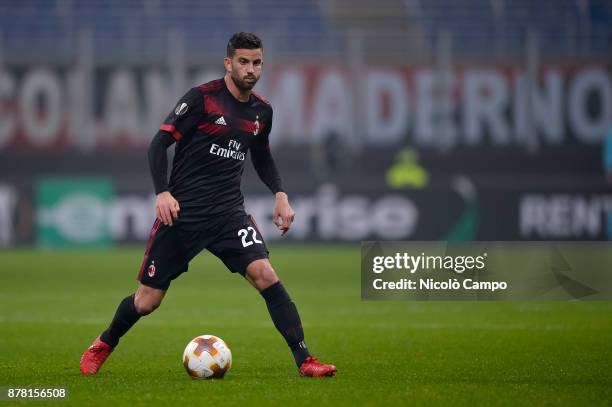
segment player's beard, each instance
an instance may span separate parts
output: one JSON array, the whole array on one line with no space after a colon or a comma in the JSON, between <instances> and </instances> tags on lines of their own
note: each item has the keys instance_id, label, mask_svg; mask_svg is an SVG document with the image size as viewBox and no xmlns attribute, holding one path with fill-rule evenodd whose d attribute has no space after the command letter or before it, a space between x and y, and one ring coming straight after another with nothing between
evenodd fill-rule
<instances>
[{"instance_id":1,"label":"player's beard","mask_svg":"<svg viewBox=\"0 0 612 407\"><path fill-rule=\"evenodd\" d=\"M248 75L241 78L235 74L232 73L231 77L235 84L237 88L241 91L249 91L253 89L259 78L254 75Z\"/></svg>"}]
</instances>

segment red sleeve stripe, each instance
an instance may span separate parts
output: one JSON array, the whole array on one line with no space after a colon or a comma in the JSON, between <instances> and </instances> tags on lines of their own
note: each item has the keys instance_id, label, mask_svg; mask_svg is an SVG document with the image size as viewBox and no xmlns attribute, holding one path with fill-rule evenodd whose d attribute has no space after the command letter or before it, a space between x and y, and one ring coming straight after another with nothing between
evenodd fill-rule
<instances>
[{"instance_id":1,"label":"red sleeve stripe","mask_svg":"<svg viewBox=\"0 0 612 407\"><path fill-rule=\"evenodd\" d=\"M228 134L230 130L228 126L225 126L212 123L202 123L202 124L198 126L198 130L199 130L212 136L220 136Z\"/></svg>"},{"instance_id":2,"label":"red sleeve stripe","mask_svg":"<svg viewBox=\"0 0 612 407\"><path fill-rule=\"evenodd\" d=\"M182 139L182 134L178 131L176 130L174 125L167 124L163 124L160 126L160 130L168 132L178 141Z\"/></svg>"}]
</instances>

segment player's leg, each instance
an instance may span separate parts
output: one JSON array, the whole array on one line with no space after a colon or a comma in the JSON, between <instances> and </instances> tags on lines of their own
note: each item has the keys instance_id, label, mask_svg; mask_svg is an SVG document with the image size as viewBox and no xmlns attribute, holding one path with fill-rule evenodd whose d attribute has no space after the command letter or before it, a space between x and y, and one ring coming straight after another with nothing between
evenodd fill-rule
<instances>
[{"instance_id":1,"label":"player's leg","mask_svg":"<svg viewBox=\"0 0 612 407\"><path fill-rule=\"evenodd\" d=\"M231 272L242 274L261 294L264 299L275 326L284 338L291 350L301 374L309 376L328 376L335 374L336 368L332 365L320 365L315 359L311 357L304 341L304 335L299 314L295 305L276 274L268 259L268 250L253 218L247 214L239 213L229 219L215 240L208 248L215 255L221 259ZM306 371L302 371L303 367L307 367Z\"/></svg>"},{"instance_id":2,"label":"player's leg","mask_svg":"<svg viewBox=\"0 0 612 407\"><path fill-rule=\"evenodd\" d=\"M166 290L150 287L139 282L138 285L137 290L134 294L134 307L136 311L141 317L149 314L159 307L166 293Z\"/></svg>"},{"instance_id":3,"label":"player's leg","mask_svg":"<svg viewBox=\"0 0 612 407\"><path fill-rule=\"evenodd\" d=\"M279 279L268 259L264 258L252 261L246 268L244 275L254 288L258 290L266 302L267 308L275 326L287 343L294 357L297 366L301 374L305 376L331 376L335 374L337 369L334 365L322 364L310 355L304 339L304 334L298 310L282 283Z\"/></svg>"},{"instance_id":4,"label":"player's leg","mask_svg":"<svg viewBox=\"0 0 612 407\"><path fill-rule=\"evenodd\" d=\"M247 267L244 276L250 284L260 292L279 282L279 279L267 258L252 261Z\"/></svg>"},{"instance_id":5,"label":"player's leg","mask_svg":"<svg viewBox=\"0 0 612 407\"><path fill-rule=\"evenodd\" d=\"M142 264L137 278L139 282L136 292L126 297L119 303L112 321L108 327L83 354L80 365L82 374L93 374L97 373L114 348L118 345L120 339L137 323L140 318L153 312L160 304L170 284L171 280L187 270L189 259L189 241L178 228L162 225L156 220L150 236Z\"/></svg>"},{"instance_id":6,"label":"player's leg","mask_svg":"<svg viewBox=\"0 0 612 407\"><path fill-rule=\"evenodd\" d=\"M114 318L109 326L100 336L101 340L112 347L116 347L120 339L141 317L149 314L159 307L164 296L165 296L166 290L146 286L139 282L136 292L128 296L122 300L117 309Z\"/></svg>"},{"instance_id":7,"label":"player's leg","mask_svg":"<svg viewBox=\"0 0 612 407\"><path fill-rule=\"evenodd\" d=\"M81 372L84 374L96 374L110 354L118 344L121 337L126 334L141 317L149 314L155 310L160 304L165 294L166 290L159 289L146 286L139 282L136 292L126 297L121 301L109 326L94 342L85 352L81 358L80 365Z\"/></svg>"},{"instance_id":8,"label":"player's leg","mask_svg":"<svg viewBox=\"0 0 612 407\"><path fill-rule=\"evenodd\" d=\"M257 289L265 301L272 320L275 326L287 343L291 350L298 368L310 355L304 340L304 334L299 314L295 305L285 288L279 279L267 258L253 261L246 267L244 276L255 289Z\"/></svg>"}]
</instances>

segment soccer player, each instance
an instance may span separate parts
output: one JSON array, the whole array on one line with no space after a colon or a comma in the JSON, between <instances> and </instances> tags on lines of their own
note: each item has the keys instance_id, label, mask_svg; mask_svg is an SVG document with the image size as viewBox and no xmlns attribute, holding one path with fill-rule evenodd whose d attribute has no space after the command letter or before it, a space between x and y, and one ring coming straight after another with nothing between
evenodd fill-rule
<instances>
[{"instance_id":1,"label":"soccer player","mask_svg":"<svg viewBox=\"0 0 612 407\"><path fill-rule=\"evenodd\" d=\"M253 218L245 213L240 185L246 153L250 150L253 163L258 175L276 197L273 213L274 222L283 236L290 228L295 217L269 149L269 136L272 124L272 109L269 102L252 91L262 72L263 57L261 40L254 34L241 32L233 35L228 43L224 65L226 72L224 77L193 88L186 93L166 119L153 139L148 150L149 163L156 194L156 220L151 231L138 277L137 291L122 300L110 325L81 356L80 369L83 374L96 374L122 337L142 316L150 314L159 306L172 280L188 270L188 263L204 248L220 258L231 272L241 274L256 288L264 299L274 324L289 346L301 375L314 377L333 376L336 371L335 365L323 364L311 356L305 343L301 321L295 305L268 260L268 250ZM167 148L177 143L171 176L167 182Z\"/></svg>"}]
</instances>

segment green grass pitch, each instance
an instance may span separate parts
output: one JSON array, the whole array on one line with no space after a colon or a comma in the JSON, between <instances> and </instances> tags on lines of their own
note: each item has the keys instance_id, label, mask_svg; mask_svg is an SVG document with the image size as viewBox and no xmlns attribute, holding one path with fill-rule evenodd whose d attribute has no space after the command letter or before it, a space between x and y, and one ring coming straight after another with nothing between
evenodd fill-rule
<instances>
[{"instance_id":1,"label":"green grass pitch","mask_svg":"<svg viewBox=\"0 0 612 407\"><path fill-rule=\"evenodd\" d=\"M0 386L33 387L68 387L70 398L43 404L72 405L293 405L612 405L612 302L365 302L360 300L359 246L275 246L271 247L271 260L301 312L308 345L318 358L337 364L339 375L330 379L300 378L285 343L272 325L262 298L239 276L230 274L211 254L200 255L185 274L173 283L160 309L140 322L129 332L96 377L81 377L78 366L81 353L109 323L119 301L133 291L143 248L102 251L0 251ZM234 365L224 380L206 381L189 379L181 363L182 350L189 340L200 334L214 334L224 339L233 351Z\"/></svg>"}]
</instances>

